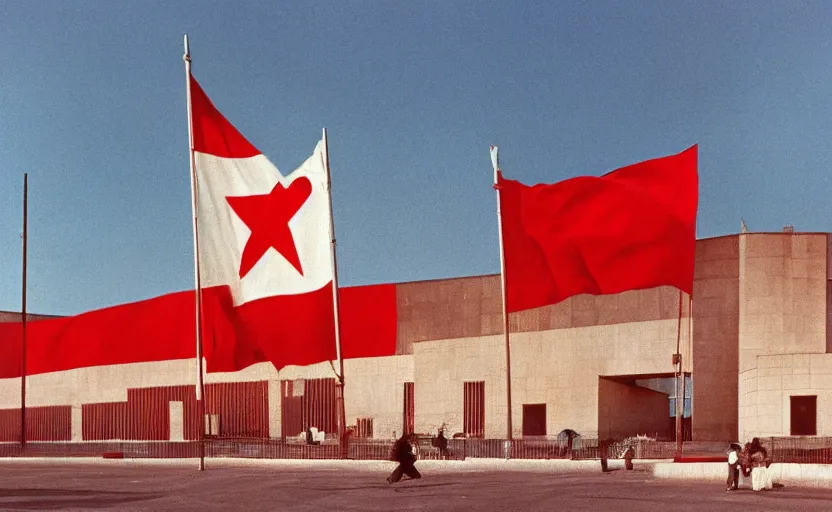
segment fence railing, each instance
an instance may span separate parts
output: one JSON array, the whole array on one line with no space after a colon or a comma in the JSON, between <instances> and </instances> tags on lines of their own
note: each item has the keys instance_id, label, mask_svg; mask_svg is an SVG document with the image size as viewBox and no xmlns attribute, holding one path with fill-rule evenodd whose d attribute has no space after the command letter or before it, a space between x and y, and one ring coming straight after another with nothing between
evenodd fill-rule
<instances>
[{"instance_id":1,"label":"fence railing","mask_svg":"<svg viewBox=\"0 0 832 512\"><path fill-rule=\"evenodd\" d=\"M768 454L773 462L782 462L812 464L832 464L832 437L770 437L761 439L763 446L768 450Z\"/></svg>"},{"instance_id":2,"label":"fence railing","mask_svg":"<svg viewBox=\"0 0 832 512\"><path fill-rule=\"evenodd\" d=\"M420 460L462 460L471 458L556 459L590 460L600 458L600 447L597 439L583 439L573 445L572 451L565 442L553 439L514 440L509 442L502 439L450 439L444 451L433 444L431 438L420 438L413 448ZM196 457L198 453L198 441L108 441L104 442L28 442L24 450L18 443L0 443L0 457L34 456L39 457L95 457L110 454L127 458L181 458ZM310 459L344 459L340 444L334 439L328 439L319 444L308 444L295 440L236 438L214 438L205 440L206 456L215 457ZM769 449L774 462L832 463L832 440L765 438L762 443ZM672 442L638 441L612 443L608 448L608 458L619 458L627 447L633 446L636 459L672 459L676 453L676 444ZM345 458L361 460L389 460L393 440L350 438Z\"/></svg>"},{"instance_id":3,"label":"fence railing","mask_svg":"<svg viewBox=\"0 0 832 512\"><path fill-rule=\"evenodd\" d=\"M458 460L486 458L541 460L550 459L592 460L601 458L598 439L581 439L574 442L571 450L565 441L557 439L516 439L509 442L502 439L449 439L445 450L441 450L430 437L420 437L414 444L414 451L420 460ZM205 440L206 456L217 458L306 459L389 460L393 440L350 438L345 453L336 439L328 438L319 444L308 444L297 439L211 438ZM0 457L89 457L150 458L193 458L198 456L198 440L178 441L84 441L80 442L58 441L29 441L24 448L16 442L0 442ZM773 463L832 464L832 437L769 437L760 439ZM639 440L635 441L621 441L610 444L607 452L610 459L620 458L627 447L633 446L636 459L673 459L676 454L676 442ZM727 441L724 450L719 449L720 443L705 443L689 442L684 445L683 454L710 453L715 459L727 454Z\"/></svg>"}]
</instances>

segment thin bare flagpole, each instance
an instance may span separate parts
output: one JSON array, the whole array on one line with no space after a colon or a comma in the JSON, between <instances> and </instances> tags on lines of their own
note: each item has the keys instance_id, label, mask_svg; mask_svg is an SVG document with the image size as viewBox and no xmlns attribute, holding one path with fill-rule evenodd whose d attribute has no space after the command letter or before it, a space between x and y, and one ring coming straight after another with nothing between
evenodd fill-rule
<instances>
[{"instance_id":1,"label":"thin bare flagpole","mask_svg":"<svg viewBox=\"0 0 832 512\"><path fill-rule=\"evenodd\" d=\"M686 360L690 358L687 357L690 356L692 351L692 296L688 295L688 328L687 341L688 345L685 352ZM682 366L682 387L683 409L682 418L684 422L684 409L685 399L687 392L687 380L684 371L684 366ZM692 429L692 421L691 422L690 429ZM685 437L683 434L683 442ZM691 431L691 437L692 435L692 430Z\"/></svg>"},{"instance_id":2,"label":"thin bare flagpole","mask_svg":"<svg viewBox=\"0 0 832 512\"><path fill-rule=\"evenodd\" d=\"M500 190L496 189L499 243L501 276L502 306L504 335L506 364L506 389L507 411L507 440L511 441L513 438L512 415L511 373L509 316L507 311L505 259L502 231L502 222L500 200ZM494 181L495 189L498 182L498 173L500 172L497 146L490 145L494 174Z\"/></svg>"},{"instance_id":3,"label":"thin bare flagpole","mask_svg":"<svg viewBox=\"0 0 832 512\"><path fill-rule=\"evenodd\" d=\"M338 437L342 452L342 456L346 456L346 441L345 437L346 427L346 421L344 395L344 389L345 385L340 328L337 261L336 248L336 242L332 201L330 166L327 133L326 127L322 132L322 136L324 155L324 163L326 174L328 202L330 225L330 248L333 277L332 283L335 330L336 355L339 368L336 401L338 420Z\"/></svg>"},{"instance_id":4,"label":"thin bare flagpole","mask_svg":"<svg viewBox=\"0 0 832 512\"><path fill-rule=\"evenodd\" d=\"M22 331L21 376L21 436L20 440L21 444L21 448L25 449L26 443L26 387L27 365L27 236L28 184L28 174L24 172L23 218L22 249L22 297L21 320Z\"/></svg>"},{"instance_id":5,"label":"thin bare flagpole","mask_svg":"<svg viewBox=\"0 0 832 512\"><path fill-rule=\"evenodd\" d=\"M683 368L682 363L682 358L680 350L681 336L682 311L683 303L683 292L679 289L679 304L678 311L677 334L676 352L674 356L674 362L678 367L676 379L676 401L675 420L676 440L677 444L676 451L676 456L681 458L682 452L682 413L684 405L684 396L680 396L680 392L683 393L683 388L680 380Z\"/></svg>"},{"instance_id":6,"label":"thin bare flagpole","mask_svg":"<svg viewBox=\"0 0 832 512\"><path fill-rule=\"evenodd\" d=\"M199 466L200 471L204 470L205 449L204 444L205 418L204 396L202 330L201 320L202 316L201 285L199 258L198 225L197 180L195 169L193 126L191 95L191 63L188 36L184 35L184 55L187 90L187 102L190 168L192 201L193 221L194 255L196 327L196 366L197 374L196 395L198 414L199 418L197 422L199 427L198 436Z\"/></svg>"}]
</instances>

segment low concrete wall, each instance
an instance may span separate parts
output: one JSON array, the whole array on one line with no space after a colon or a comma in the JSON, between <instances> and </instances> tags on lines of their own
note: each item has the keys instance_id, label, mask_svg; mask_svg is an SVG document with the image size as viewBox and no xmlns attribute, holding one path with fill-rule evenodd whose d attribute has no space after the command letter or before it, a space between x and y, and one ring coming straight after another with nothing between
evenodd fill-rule
<instances>
[{"instance_id":1,"label":"low concrete wall","mask_svg":"<svg viewBox=\"0 0 832 512\"><path fill-rule=\"evenodd\" d=\"M832 465L812 464L772 464L769 469L774 483L786 486L801 487L821 487L832 488ZM661 462L653 464L653 476L657 478L672 479L725 481L727 477L727 463L669 463ZM741 484L750 483L750 479L742 479Z\"/></svg>"}]
</instances>

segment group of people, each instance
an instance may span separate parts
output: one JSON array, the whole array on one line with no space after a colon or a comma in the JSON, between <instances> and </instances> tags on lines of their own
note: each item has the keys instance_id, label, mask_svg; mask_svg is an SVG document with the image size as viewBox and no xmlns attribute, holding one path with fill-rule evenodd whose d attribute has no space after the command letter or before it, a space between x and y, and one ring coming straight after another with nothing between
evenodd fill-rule
<instances>
[{"instance_id":1,"label":"group of people","mask_svg":"<svg viewBox=\"0 0 832 512\"><path fill-rule=\"evenodd\" d=\"M728 469L727 490L731 491L739 489L740 473L745 479L750 477L753 491L769 490L773 488L773 484L769 469L771 462L767 451L762 445L759 438L754 437L750 443L746 443L744 447L732 442L728 456Z\"/></svg>"},{"instance_id":2,"label":"group of people","mask_svg":"<svg viewBox=\"0 0 832 512\"><path fill-rule=\"evenodd\" d=\"M773 484L769 469L771 462L767 451L762 445L759 439L755 437L743 447L736 443L731 443L728 455L728 467L727 490L731 491L739 489L740 473L745 478L750 478L753 491L769 490L773 488ZM399 464L387 479L387 483L395 483L400 481L405 474L412 479L418 479L422 476L415 467L417 458L413 451L413 443L416 434L408 433L400 437L394 444L389 458ZM633 447L629 446L622 456L625 460L626 470L633 470L632 460L635 454ZM607 453L609 445L602 442L600 447L602 471L607 472ZM439 448L447 450L447 441L440 428L439 442L443 445Z\"/></svg>"}]
</instances>

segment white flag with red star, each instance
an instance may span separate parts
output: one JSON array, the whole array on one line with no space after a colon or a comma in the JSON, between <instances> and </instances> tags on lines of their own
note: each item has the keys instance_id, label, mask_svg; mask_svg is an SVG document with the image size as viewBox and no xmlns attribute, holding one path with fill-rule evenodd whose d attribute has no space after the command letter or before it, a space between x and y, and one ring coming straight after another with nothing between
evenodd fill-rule
<instances>
[{"instance_id":1,"label":"white flag with red star","mask_svg":"<svg viewBox=\"0 0 832 512\"><path fill-rule=\"evenodd\" d=\"M332 281L329 241L330 222L328 208L327 181L322 143L318 143L311 157L293 172L284 177L274 165L241 135L213 106L196 81L192 79L192 105L194 121L194 151L198 188L198 210L200 255L203 286L231 285L235 305L270 296L306 293L322 288Z\"/></svg>"},{"instance_id":2,"label":"white flag with red star","mask_svg":"<svg viewBox=\"0 0 832 512\"><path fill-rule=\"evenodd\" d=\"M287 364L307 364L335 358L332 288L333 272L329 247L330 237L327 181L323 143L319 141L310 157L286 177L238 131L214 106L195 79L190 76L194 158L197 183L197 211L201 277L204 294L227 286L231 293L232 307L224 309L222 325L232 325L235 350L243 346L258 349L279 368ZM222 352L229 349L229 329L213 328L215 351ZM208 366L231 367L240 366L217 358Z\"/></svg>"}]
</instances>

